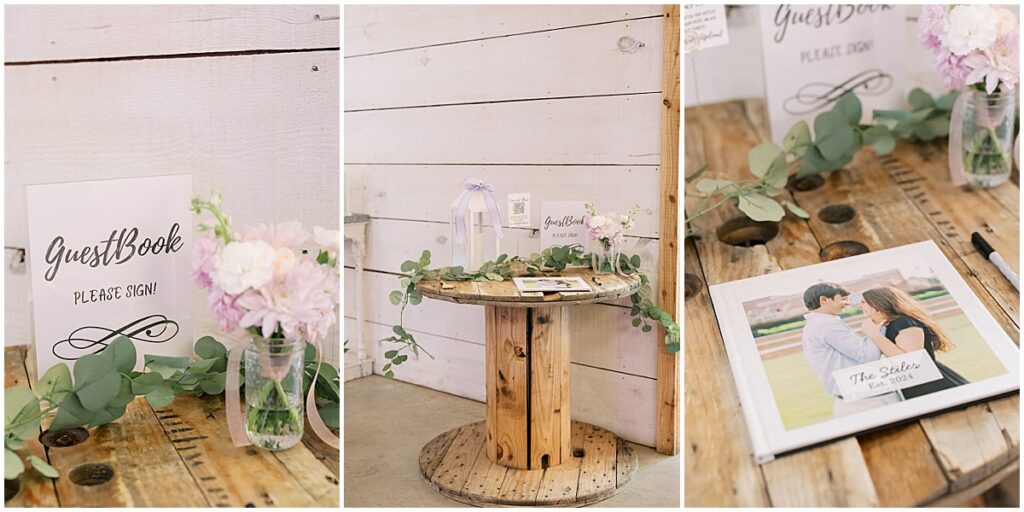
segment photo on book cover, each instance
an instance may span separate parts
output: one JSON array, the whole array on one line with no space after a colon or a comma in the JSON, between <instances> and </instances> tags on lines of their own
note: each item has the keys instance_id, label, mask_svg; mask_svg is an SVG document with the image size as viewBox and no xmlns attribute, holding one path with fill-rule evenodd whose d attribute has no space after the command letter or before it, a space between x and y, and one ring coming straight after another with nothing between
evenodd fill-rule
<instances>
[{"instance_id":1,"label":"photo on book cover","mask_svg":"<svg viewBox=\"0 0 1024 512\"><path fill-rule=\"evenodd\" d=\"M590 287L581 277L515 277L513 280L518 290L522 292L585 292L592 291Z\"/></svg>"},{"instance_id":2,"label":"photo on book cover","mask_svg":"<svg viewBox=\"0 0 1024 512\"><path fill-rule=\"evenodd\" d=\"M929 241L714 286L710 290L757 459L764 462L784 452L1019 389L1018 349L936 246Z\"/></svg>"}]
</instances>

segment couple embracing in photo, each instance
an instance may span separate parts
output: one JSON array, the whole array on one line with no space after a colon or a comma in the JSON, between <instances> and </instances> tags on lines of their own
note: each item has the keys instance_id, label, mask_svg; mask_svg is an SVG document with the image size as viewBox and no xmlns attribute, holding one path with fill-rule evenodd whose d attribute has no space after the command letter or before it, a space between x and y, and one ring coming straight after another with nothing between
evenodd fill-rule
<instances>
[{"instance_id":1,"label":"couple embracing in photo","mask_svg":"<svg viewBox=\"0 0 1024 512\"><path fill-rule=\"evenodd\" d=\"M935 359L935 351L945 352L953 349L953 344L939 324L910 295L896 288L885 286L864 291L860 305L865 316L858 332L846 324L839 315L849 306L849 292L836 283L817 283L804 291L804 303L808 310L802 336L803 351L814 373L834 400L833 413L834 418L898 402L902 399L908 399L965 384L968 380ZM882 356L890 357L924 349L940 371L941 379L905 388L900 391L858 400L845 399L832 375L833 371L876 361Z\"/></svg>"}]
</instances>

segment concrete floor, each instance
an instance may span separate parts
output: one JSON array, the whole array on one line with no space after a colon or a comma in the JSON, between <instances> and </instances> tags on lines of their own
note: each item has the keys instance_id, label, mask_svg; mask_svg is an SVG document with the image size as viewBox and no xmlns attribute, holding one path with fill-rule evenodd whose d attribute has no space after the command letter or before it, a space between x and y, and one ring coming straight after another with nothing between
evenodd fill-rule
<instances>
[{"instance_id":1,"label":"concrete floor","mask_svg":"<svg viewBox=\"0 0 1024 512\"><path fill-rule=\"evenodd\" d=\"M419 476L418 458L421 448L438 434L467 423L483 420L486 413L484 404L422 387L374 376L345 382L344 465L344 489L343 502L345 507L454 507L467 506L444 497L431 489ZM639 469L632 482L621 493L592 506L599 507L680 507L680 456L664 456L647 447L634 445L638 455Z\"/></svg>"}]
</instances>

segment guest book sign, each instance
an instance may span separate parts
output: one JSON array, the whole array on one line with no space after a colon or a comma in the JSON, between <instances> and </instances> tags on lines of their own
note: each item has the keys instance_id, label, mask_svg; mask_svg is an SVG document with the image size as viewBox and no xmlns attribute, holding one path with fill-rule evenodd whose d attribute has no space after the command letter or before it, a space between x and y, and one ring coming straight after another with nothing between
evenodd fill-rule
<instances>
[{"instance_id":1,"label":"guest book sign","mask_svg":"<svg viewBox=\"0 0 1024 512\"><path fill-rule=\"evenodd\" d=\"M584 201L547 201L541 203L541 220L540 224L541 244L541 249L557 246L579 244L586 248L588 239L587 231L583 223L586 212Z\"/></svg>"},{"instance_id":2,"label":"guest book sign","mask_svg":"<svg viewBox=\"0 0 1024 512\"><path fill-rule=\"evenodd\" d=\"M38 376L57 363L64 362L71 366L78 358L101 351L121 335L134 342L140 364L145 355L188 356L192 353L191 217L188 207L192 189L191 175L166 176L26 186L29 239L28 255L31 275L35 354Z\"/></svg>"},{"instance_id":3,"label":"guest book sign","mask_svg":"<svg viewBox=\"0 0 1024 512\"><path fill-rule=\"evenodd\" d=\"M760 5L761 35L765 74L766 100L773 142L780 143L788 129L799 120L806 120L810 126L815 115L831 108L832 104L847 91L853 91L862 101L864 114L868 117L873 109L897 109L903 106L904 56L906 21L903 7L890 5L784 5Z\"/></svg>"}]
</instances>

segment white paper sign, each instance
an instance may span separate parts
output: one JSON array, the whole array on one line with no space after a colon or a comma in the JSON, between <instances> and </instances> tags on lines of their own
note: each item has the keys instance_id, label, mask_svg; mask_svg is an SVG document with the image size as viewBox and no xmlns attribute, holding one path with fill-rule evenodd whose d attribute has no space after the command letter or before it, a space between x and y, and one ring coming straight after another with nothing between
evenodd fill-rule
<instances>
[{"instance_id":1,"label":"white paper sign","mask_svg":"<svg viewBox=\"0 0 1024 512\"><path fill-rule=\"evenodd\" d=\"M140 366L144 355L189 356L192 352L191 212L188 207L192 190L191 175L166 176L26 186L29 239L28 255L31 275L36 364L39 376L56 363L64 362L70 365L81 356L99 352L120 336L127 336L135 345Z\"/></svg>"},{"instance_id":2,"label":"white paper sign","mask_svg":"<svg viewBox=\"0 0 1024 512\"><path fill-rule=\"evenodd\" d=\"M729 40L726 14L724 5L684 5L684 29L685 51L689 53L728 44Z\"/></svg>"},{"instance_id":3,"label":"white paper sign","mask_svg":"<svg viewBox=\"0 0 1024 512\"><path fill-rule=\"evenodd\" d=\"M582 219L586 216L585 201L547 201L541 203L541 249L556 246L579 244L587 248L588 235Z\"/></svg>"},{"instance_id":4,"label":"white paper sign","mask_svg":"<svg viewBox=\"0 0 1024 512\"><path fill-rule=\"evenodd\" d=\"M507 227L530 228L530 193L512 193L508 195L508 220Z\"/></svg>"},{"instance_id":5,"label":"white paper sign","mask_svg":"<svg viewBox=\"0 0 1024 512\"><path fill-rule=\"evenodd\" d=\"M811 125L816 114L830 109L835 101L847 91L854 91L862 103L865 120L869 120L872 109L901 109L904 101L905 58L904 54L906 21L903 7L890 5L784 5L760 5L761 35L765 77L766 99L773 142L780 143L788 129L799 120L806 120Z\"/></svg>"},{"instance_id":6,"label":"white paper sign","mask_svg":"<svg viewBox=\"0 0 1024 512\"><path fill-rule=\"evenodd\" d=\"M833 377L844 399L856 400L867 398L941 379L942 375L927 351L922 349L892 357L887 357L873 362L833 371Z\"/></svg>"}]
</instances>

